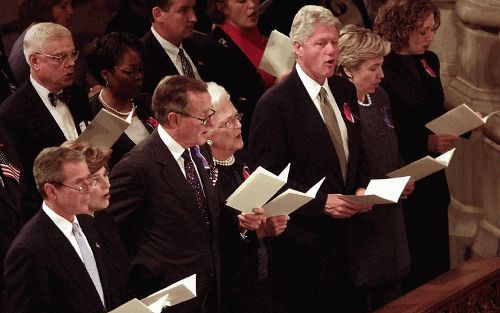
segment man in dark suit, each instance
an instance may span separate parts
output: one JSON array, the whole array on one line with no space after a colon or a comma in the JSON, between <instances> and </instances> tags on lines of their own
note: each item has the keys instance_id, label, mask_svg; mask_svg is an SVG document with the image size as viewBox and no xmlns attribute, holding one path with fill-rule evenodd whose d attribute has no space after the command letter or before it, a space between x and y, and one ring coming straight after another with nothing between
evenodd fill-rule
<instances>
[{"instance_id":1,"label":"man in dark suit","mask_svg":"<svg viewBox=\"0 0 500 313\"><path fill-rule=\"evenodd\" d=\"M59 145L66 140L76 139L90 119L90 111L88 101L85 93L76 87L72 86L75 64L78 54L73 43L70 31L60 25L52 23L39 23L30 28L26 33L24 51L30 67L30 78L17 91L4 101L0 109L0 124L12 135L16 149L20 156L23 168L27 169L23 187L22 205L27 219L34 215L41 205L41 198L36 190L31 170L35 158L40 151L46 147Z\"/></svg>"},{"instance_id":2,"label":"man in dark suit","mask_svg":"<svg viewBox=\"0 0 500 313\"><path fill-rule=\"evenodd\" d=\"M2 103L4 99L11 95L17 88L17 85L6 55L4 49L2 41L0 39L0 103ZM0 36L1 38L1 31Z\"/></svg>"},{"instance_id":3,"label":"man in dark suit","mask_svg":"<svg viewBox=\"0 0 500 313\"><path fill-rule=\"evenodd\" d=\"M22 225L22 213L20 201L21 192L19 180L21 175L21 166L19 158L15 150L12 140L6 131L0 128L0 162L1 166L0 175L0 273L3 273L3 265L8 248L20 230ZM0 294L4 291L4 286L3 277L0 277ZM3 307L3 299L0 298L0 307Z\"/></svg>"},{"instance_id":4,"label":"man in dark suit","mask_svg":"<svg viewBox=\"0 0 500 313\"><path fill-rule=\"evenodd\" d=\"M318 6L305 6L296 14L290 35L296 55L297 64L287 78L266 92L257 104L250 131L250 153L256 163L276 173L291 163L289 183L292 187L305 191L322 177L327 176L315 199L292 214L287 228L281 237L275 256L279 263L275 268L281 268L290 312L349 312L348 303L350 284L347 272L345 219L370 208L339 199L338 194L362 193L367 180L363 176L360 126L355 86L344 79L333 75L338 55L338 43L340 23L329 10Z\"/></svg>"},{"instance_id":5,"label":"man in dark suit","mask_svg":"<svg viewBox=\"0 0 500 313\"><path fill-rule=\"evenodd\" d=\"M102 253L95 231L91 226L90 216L75 216L88 213L91 187L88 168L83 153L66 147L51 147L43 150L35 160L33 171L37 186L44 199L41 210L25 225L12 244L6 257L4 273L5 283L5 312L28 313L102 313L107 311L107 305L111 296L108 292L107 266L103 260Z\"/></svg>"},{"instance_id":6,"label":"man in dark suit","mask_svg":"<svg viewBox=\"0 0 500 313\"><path fill-rule=\"evenodd\" d=\"M219 209L215 192L207 170L191 148L205 143L207 134L211 126L211 118L214 112L211 108L211 102L206 83L184 76L165 77L159 84L153 96L153 109L160 124L152 134L128 153L111 171L111 198L109 210L114 217L132 261L130 283L136 297L143 297L195 273L197 274L197 297L167 309L163 312L219 312L219 287L220 277L218 243L219 221Z\"/></svg>"},{"instance_id":7,"label":"man in dark suit","mask_svg":"<svg viewBox=\"0 0 500 313\"><path fill-rule=\"evenodd\" d=\"M194 26L197 20L194 10L196 0L151 0L150 5L152 24L151 30L145 35L141 39L144 45L144 76L143 91L147 93L152 94L160 80L167 75L182 75L189 76L193 78L200 79L200 72L202 69L201 53L195 42L190 39L193 35Z\"/></svg>"}]
</instances>

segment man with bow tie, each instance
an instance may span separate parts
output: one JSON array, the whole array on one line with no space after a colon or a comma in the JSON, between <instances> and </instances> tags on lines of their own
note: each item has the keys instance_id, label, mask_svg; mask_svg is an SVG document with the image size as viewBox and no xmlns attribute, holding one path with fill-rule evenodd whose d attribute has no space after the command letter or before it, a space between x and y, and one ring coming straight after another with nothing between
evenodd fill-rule
<instances>
[{"instance_id":1,"label":"man with bow tie","mask_svg":"<svg viewBox=\"0 0 500 313\"><path fill-rule=\"evenodd\" d=\"M21 157L23 168L27 169L23 187L22 203L27 219L34 215L41 205L41 199L36 190L31 170L36 155L45 147L56 146L67 140L75 140L84 129L90 119L90 113L88 101L85 93L73 85L75 62L79 55L74 45L70 31L63 26L52 23L39 23L34 25L27 31L24 41L24 53L30 68L30 78L17 91L4 101L0 109L0 123L13 137L16 149Z\"/></svg>"},{"instance_id":2,"label":"man with bow tie","mask_svg":"<svg viewBox=\"0 0 500 313\"><path fill-rule=\"evenodd\" d=\"M103 313L111 309L113 296L109 287L111 265L107 263L100 246L99 240L89 213L89 205L91 188L90 173L83 153L67 147L51 147L43 150L34 161L33 171L37 186L44 199L40 210L23 228L12 244L7 254L4 271L5 285L5 295L4 312L31 313Z\"/></svg>"}]
</instances>

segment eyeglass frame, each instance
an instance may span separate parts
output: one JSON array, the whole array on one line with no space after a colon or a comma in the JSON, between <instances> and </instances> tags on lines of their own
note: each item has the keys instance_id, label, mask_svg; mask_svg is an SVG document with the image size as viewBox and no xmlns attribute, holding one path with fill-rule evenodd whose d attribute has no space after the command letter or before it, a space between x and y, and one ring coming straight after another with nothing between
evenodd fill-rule
<instances>
[{"instance_id":1,"label":"eyeglass frame","mask_svg":"<svg viewBox=\"0 0 500 313\"><path fill-rule=\"evenodd\" d=\"M64 187L69 188L78 192L81 194L85 189L86 188L89 193L93 187L94 188L96 186L92 186L92 183L90 179L89 179L85 181L83 182L86 185L84 186L89 186L87 187L80 186L76 187L75 187L59 182L50 182L51 184L60 186Z\"/></svg>"},{"instance_id":2,"label":"eyeglass frame","mask_svg":"<svg viewBox=\"0 0 500 313\"><path fill-rule=\"evenodd\" d=\"M208 122L213 116L216 112L214 109L210 109L211 113L205 118L204 119L202 118L196 117L183 112L177 111L173 111L171 112L176 113L182 115L186 117L189 117L201 121L203 126L207 126L206 125Z\"/></svg>"},{"instance_id":3,"label":"eyeglass frame","mask_svg":"<svg viewBox=\"0 0 500 313\"><path fill-rule=\"evenodd\" d=\"M144 66L141 66L137 68L124 68L117 66L115 66L115 69L119 69L120 70L126 75L129 77L133 78L137 78L138 76L138 74L144 74Z\"/></svg>"},{"instance_id":4,"label":"eyeglass frame","mask_svg":"<svg viewBox=\"0 0 500 313\"><path fill-rule=\"evenodd\" d=\"M241 122L242 118L244 115L244 113L238 112L234 117L234 118L229 120L225 123L223 127L218 127L221 128L228 128L226 129L234 128L230 126L234 121L239 120L237 121Z\"/></svg>"},{"instance_id":5,"label":"eyeglass frame","mask_svg":"<svg viewBox=\"0 0 500 313\"><path fill-rule=\"evenodd\" d=\"M63 65L67 64L68 60L70 60L74 62L78 59L80 52L80 51L75 49L69 53L61 53L57 55L53 55L37 52L33 53L35 54L42 55L58 61L59 64ZM75 56L73 57L70 55L74 54Z\"/></svg>"}]
</instances>

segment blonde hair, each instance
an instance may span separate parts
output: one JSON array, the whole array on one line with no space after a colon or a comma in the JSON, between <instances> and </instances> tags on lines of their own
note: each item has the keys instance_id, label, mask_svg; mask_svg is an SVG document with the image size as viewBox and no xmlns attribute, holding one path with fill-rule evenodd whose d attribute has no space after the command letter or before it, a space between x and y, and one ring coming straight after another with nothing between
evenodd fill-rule
<instances>
[{"instance_id":1,"label":"blonde hair","mask_svg":"<svg viewBox=\"0 0 500 313\"><path fill-rule=\"evenodd\" d=\"M30 64L29 59L30 55L36 53L40 53L44 50L45 46L49 40L56 39L60 39L68 37L72 38L71 32L65 27L59 24L48 22L44 22L35 24L28 29L25 35L23 42L23 50L27 63Z\"/></svg>"},{"instance_id":2,"label":"blonde hair","mask_svg":"<svg viewBox=\"0 0 500 313\"><path fill-rule=\"evenodd\" d=\"M341 25L340 21L334 16L330 10L320 6L310 5L306 5L299 10L295 16L293 20L290 33L290 37L293 43L296 41L300 43L304 43L312 34L314 30L315 25L320 24L324 24L334 26L340 31Z\"/></svg>"},{"instance_id":3,"label":"blonde hair","mask_svg":"<svg viewBox=\"0 0 500 313\"><path fill-rule=\"evenodd\" d=\"M339 54L338 61L339 71L345 68L357 69L366 61L373 58L383 57L389 53L391 49L389 42L384 40L383 38L367 29L358 27L354 25L347 25L341 32L339 40Z\"/></svg>"}]
</instances>

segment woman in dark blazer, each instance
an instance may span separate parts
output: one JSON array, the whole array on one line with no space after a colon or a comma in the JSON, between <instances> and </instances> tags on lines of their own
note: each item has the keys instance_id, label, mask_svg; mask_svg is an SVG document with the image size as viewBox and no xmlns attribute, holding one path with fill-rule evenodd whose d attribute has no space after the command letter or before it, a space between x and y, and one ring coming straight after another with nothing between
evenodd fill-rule
<instances>
[{"instance_id":1,"label":"woman in dark blazer","mask_svg":"<svg viewBox=\"0 0 500 313\"><path fill-rule=\"evenodd\" d=\"M209 36L205 52L206 56L206 72L209 79L223 86L228 91L237 110L244 114L241 122L242 126L243 139L248 140L248 132L254 108L258 99L275 81L274 77L258 68L268 39L262 35L257 27L259 14L259 1L255 0L238 1L234 0L209 0L207 4L209 15L216 26Z\"/></svg>"},{"instance_id":2,"label":"woman in dark blazer","mask_svg":"<svg viewBox=\"0 0 500 313\"><path fill-rule=\"evenodd\" d=\"M383 68L385 76L381 84L389 96L401 154L406 163L410 163L427 155L436 156L446 151L457 137L445 135L435 135L425 127L426 123L445 113L443 88L440 80L439 59L429 48L440 22L439 9L429 0L389 0L379 11L374 26L375 32L392 43L392 52L385 57ZM408 291L449 270L450 266L448 222L448 207L450 200L445 171L442 170L416 182L415 191L404 203L405 220L412 265L411 270L404 288Z\"/></svg>"},{"instance_id":3,"label":"woman in dark blazer","mask_svg":"<svg viewBox=\"0 0 500 313\"><path fill-rule=\"evenodd\" d=\"M355 297L353 312L370 312L379 308L401 295L401 280L409 269L410 263L402 205L397 204L376 205L369 211L352 217L348 222L349 262L355 290ZM397 139L390 111L390 104L386 92L378 86L384 75L382 70L383 58L390 52L390 43L366 29L348 25L341 33L339 41L339 72L356 86L362 132L362 145L366 160L368 176L373 179L386 178L386 174L401 167L404 163L400 156ZM403 194L403 199L412 191L413 183L409 183Z\"/></svg>"},{"instance_id":4,"label":"woman in dark blazer","mask_svg":"<svg viewBox=\"0 0 500 313\"><path fill-rule=\"evenodd\" d=\"M141 42L124 32L113 32L95 40L88 55L87 60L93 75L105 87L89 100L93 117L103 108L125 120L132 112L132 123L118 139L112 147L112 153L109 165L110 169L130 150L152 132L158 124L148 111L150 105L138 97L143 84L142 49Z\"/></svg>"}]
</instances>

